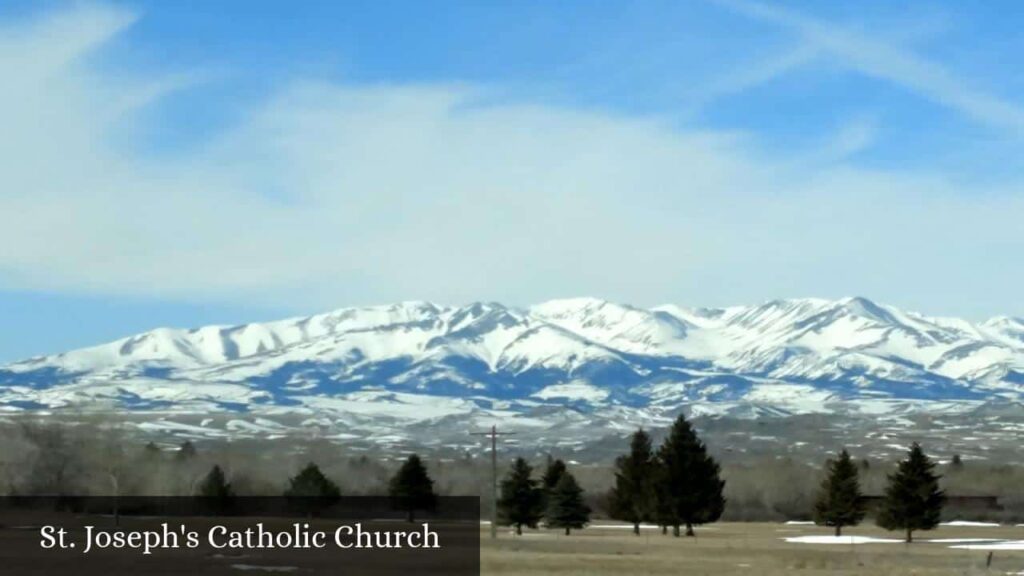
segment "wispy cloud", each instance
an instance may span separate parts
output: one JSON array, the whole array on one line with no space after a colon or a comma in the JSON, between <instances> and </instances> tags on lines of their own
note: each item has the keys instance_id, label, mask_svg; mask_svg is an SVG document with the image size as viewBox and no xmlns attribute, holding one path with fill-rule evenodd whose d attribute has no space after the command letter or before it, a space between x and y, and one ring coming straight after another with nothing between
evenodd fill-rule
<instances>
[{"instance_id":1,"label":"wispy cloud","mask_svg":"<svg viewBox=\"0 0 1024 576\"><path fill-rule=\"evenodd\" d=\"M824 147L825 159L834 161L846 159L870 147L876 139L878 131L878 122L876 117L869 115L861 115L849 119L841 125Z\"/></svg>"},{"instance_id":2,"label":"wispy cloud","mask_svg":"<svg viewBox=\"0 0 1024 576\"><path fill-rule=\"evenodd\" d=\"M698 107L705 106L721 98L741 94L749 90L783 77L788 73L812 62L819 53L818 49L802 42L799 46L780 54L766 58L762 57L744 66L731 70L696 87L694 95L690 97L691 105Z\"/></svg>"},{"instance_id":3,"label":"wispy cloud","mask_svg":"<svg viewBox=\"0 0 1024 576\"><path fill-rule=\"evenodd\" d=\"M786 152L766 145L760 153L730 134L675 128L671 122L537 105L486 102L472 85L348 85L310 80L288 82L206 143L168 155L141 154L112 137L167 80L155 72L140 79L114 76L93 66L95 50L124 30L123 14L95 7L32 23L0 47L0 75L11 88L0 96L0 284L4 287L321 307L413 298L459 301L492 298L521 303L570 294L594 294L638 303L687 302L718 304L780 296L868 294L899 304L969 313L1015 301L1024 273L1017 265L1024 241L1018 231L1024 200L1009 192L978 201L941 174L862 170L843 162L797 166ZM872 126L867 122L840 132L836 149L847 156L871 142Z\"/></svg>"},{"instance_id":4,"label":"wispy cloud","mask_svg":"<svg viewBox=\"0 0 1024 576\"><path fill-rule=\"evenodd\" d=\"M942 105L958 111L979 122L996 129L1009 131L1017 135L1024 134L1024 107L976 87L942 65L883 39L778 6L740 0L718 0L718 3L740 14L787 28L797 33L804 42L848 67L866 75L893 83Z\"/></svg>"}]
</instances>

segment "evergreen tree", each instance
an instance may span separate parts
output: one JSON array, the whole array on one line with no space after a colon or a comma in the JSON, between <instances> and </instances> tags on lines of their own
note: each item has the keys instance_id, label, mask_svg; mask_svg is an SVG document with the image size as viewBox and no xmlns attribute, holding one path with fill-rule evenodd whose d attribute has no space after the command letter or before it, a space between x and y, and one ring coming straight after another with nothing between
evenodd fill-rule
<instances>
[{"instance_id":1,"label":"evergreen tree","mask_svg":"<svg viewBox=\"0 0 1024 576\"><path fill-rule=\"evenodd\" d=\"M203 514L210 514L218 516L229 514L234 494L231 484L227 482L224 472L219 465L215 465L197 487L197 494L200 498L198 503Z\"/></svg>"},{"instance_id":2,"label":"evergreen tree","mask_svg":"<svg viewBox=\"0 0 1024 576\"><path fill-rule=\"evenodd\" d=\"M672 526L674 535L679 536L679 525L686 525L686 536L694 536L693 526L717 521L723 512L725 501L723 495L724 481L720 479L720 466L708 453L705 446L684 416L680 414L659 450L660 471L657 475L659 507L659 521Z\"/></svg>"},{"instance_id":3,"label":"evergreen tree","mask_svg":"<svg viewBox=\"0 0 1024 576\"><path fill-rule=\"evenodd\" d=\"M548 498L551 492L555 487L563 474L565 474L567 469L565 463L560 459L554 459L548 454L546 467L541 479L540 485L542 492L541 496L542 502L541 507L542 511L547 509Z\"/></svg>"},{"instance_id":4,"label":"evergreen tree","mask_svg":"<svg viewBox=\"0 0 1024 576\"><path fill-rule=\"evenodd\" d=\"M678 516L674 508L673 500L666 481L664 481L665 470L660 458L656 457L655 461L656 465L655 472L653 476L655 485L655 512L654 517L657 524L660 527L662 535L667 535L669 525L673 527L675 536L679 535L679 523Z\"/></svg>"},{"instance_id":5,"label":"evergreen tree","mask_svg":"<svg viewBox=\"0 0 1024 576\"><path fill-rule=\"evenodd\" d=\"M340 497L340 490L338 486L324 475L315 463L310 462L294 477L289 480L290 485L283 495L287 497L304 497L336 499Z\"/></svg>"},{"instance_id":6,"label":"evergreen tree","mask_svg":"<svg viewBox=\"0 0 1024 576\"><path fill-rule=\"evenodd\" d=\"M564 470L559 477L559 479L548 495L548 502L545 514L548 527L564 528L566 536L570 534L571 529L582 529L589 521L590 507L583 501L583 491L572 474Z\"/></svg>"},{"instance_id":7,"label":"evergreen tree","mask_svg":"<svg viewBox=\"0 0 1024 576\"><path fill-rule=\"evenodd\" d=\"M829 460L826 465L826 477L823 481L814 506L814 519L817 524L835 527L835 536L840 536L843 526L857 526L865 515L865 502L860 489L858 470L845 448L836 460Z\"/></svg>"},{"instance_id":8,"label":"evergreen tree","mask_svg":"<svg viewBox=\"0 0 1024 576\"><path fill-rule=\"evenodd\" d=\"M199 485L197 491L198 495L205 498L223 499L233 497L233 492L231 486L226 480L225 475L219 465L214 465Z\"/></svg>"},{"instance_id":9,"label":"evergreen tree","mask_svg":"<svg viewBox=\"0 0 1024 576\"><path fill-rule=\"evenodd\" d=\"M930 530L938 525L945 500L945 493L939 489L938 481L940 477L933 472L935 465L924 453L918 443L914 442L906 459L900 462L896 472L888 476L888 485L885 492L885 498L877 519L878 525L889 530L904 530L908 544L912 540L912 533L916 530Z\"/></svg>"},{"instance_id":10,"label":"evergreen tree","mask_svg":"<svg viewBox=\"0 0 1024 576\"><path fill-rule=\"evenodd\" d=\"M567 468L564 462L560 459L551 459L549 456L546 468L541 480L542 488L546 491L550 491L554 489L562 475L566 473Z\"/></svg>"},{"instance_id":11,"label":"evergreen tree","mask_svg":"<svg viewBox=\"0 0 1024 576\"><path fill-rule=\"evenodd\" d=\"M612 518L632 523L634 534L640 535L640 523L654 518L656 503L654 477L656 470L656 463L649 435L640 428L631 436L629 453L616 459L615 484L610 496L610 514Z\"/></svg>"},{"instance_id":12,"label":"evergreen tree","mask_svg":"<svg viewBox=\"0 0 1024 576\"><path fill-rule=\"evenodd\" d=\"M962 470L964 466L960 455L955 453L952 457L950 465L953 470L956 471Z\"/></svg>"},{"instance_id":13,"label":"evergreen tree","mask_svg":"<svg viewBox=\"0 0 1024 576\"><path fill-rule=\"evenodd\" d=\"M308 516L314 516L321 510L334 504L340 497L340 489L336 484L324 475L315 463L310 462L294 477L289 480L289 488L284 492L284 496L289 499L290 506Z\"/></svg>"},{"instance_id":14,"label":"evergreen tree","mask_svg":"<svg viewBox=\"0 0 1024 576\"><path fill-rule=\"evenodd\" d=\"M409 522L414 522L414 514L416 510L432 510L436 503L436 495L433 489L433 481L430 477L425 466L418 455L412 453L392 478L389 484L389 494L396 506L403 510L407 511L407 518Z\"/></svg>"},{"instance_id":15,"label":"evergreen tree","mask_svg":"<svg viewBox=\"0 0 1024 576\"><path fill-rule=\"evenodd\" d=\"M535 480L531 478L532 468L523 458L517 458L513 464L506 478L502 480L500 488L501 495L498 502L499 523L503 525L510 525L515 527L516 533L521 535L523 525L535 528L542 515L542 493Z\"/></svg>"}]
</instances>

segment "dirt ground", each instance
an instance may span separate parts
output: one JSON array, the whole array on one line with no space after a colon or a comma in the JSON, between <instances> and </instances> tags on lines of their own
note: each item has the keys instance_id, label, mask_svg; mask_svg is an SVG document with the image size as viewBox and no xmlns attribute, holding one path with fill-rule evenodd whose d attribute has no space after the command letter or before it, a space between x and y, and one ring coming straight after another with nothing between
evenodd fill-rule
<instances>
[{"instance_id":1,"label":"dirt ground","mask_svg":"<svg viewBox=\"0 0 1024 576\"><path fill-rule=\"evenodd\" d=\"M941 527L933 531L916 533L914 544L886 543L834 545L787 543L783 538L808 535L830 535L830 530L811 526L758 523L720 523L698 529L697 538L676 538L661 535L657 530L644 530L642 536L635 536L627 529L591 527L567 537L555 531L528 531L518 538L502 530L497 541L490 540L486 526L482 538L482 574L489 576L518 575L640 575L685 574L689 576L768 576L790 574L823 575L991 575L1024 574L1024 551L994 551L990 568L986 566L988 551L949 548L956 543L928 542L935 539L1005 539L1024 540L1024 527ZM870 526L848 529L844 534L899 539L898 535Z\"/></svg>"}]
</instances>

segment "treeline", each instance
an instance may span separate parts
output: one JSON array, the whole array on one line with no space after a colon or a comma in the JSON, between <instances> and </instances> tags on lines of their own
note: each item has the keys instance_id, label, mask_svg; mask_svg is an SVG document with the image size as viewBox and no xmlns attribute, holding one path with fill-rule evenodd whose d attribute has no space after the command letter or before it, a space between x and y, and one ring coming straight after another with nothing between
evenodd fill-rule
<instances>
[{"instance_id":1,"label":"treeline","mask_svg":"<svg viewBox=\"0 0 1024 576\"><path fill-rule=\"evenodd\" d=\"M411 454L402 464L388 483L387 492L397 508L405 511L409 522L414 522L416 510L429 511L434 509L437 501L437 495L434 490L434 482L418 454ZM316 463L310 462L288 480L288 487L281 493L283 497L306 501L309 505L326 506L341 498L342 493L340 487L323 473ZM193 495L205 498L227 509L236 495L234 489L219 465L214 465L197 487Z\"/></svg>"},{"instance_id":2,"label":"treeline","mask_svg":"<svg viewBox=\"0 0 1024 576\"><path fill-rule=\"evenodd\" d=\"M289 437L275 440L207 440L200 444L160 445L140 443L136 432L118 429L116 422L63 423L28 419L0 424L0 494L182 496L229 488L231 496L283 495L310 463L344 495L384 495L407 458L388 450L365 452L326 440ZM585 526L590 517L654 523L677 533L714 520L746 521L815 520L823 484L832 474L831 469L784 457L716 462L688 422L680 418L660 446L651 446L651 438L642 431L634 435L615 464L574 464L558 498L549 498L566 463L553 458L537 465L536 496L526 497L521 508L521 526L541 525L573 530ZM1024 522L1024 467L954 459L932 467L940 489L951 495L997 497L1001 508L947 508L943 518ZM421 461L436 495L489 494L491 477L488 453L478 451L437 455ZM896 463L850 456L861 494L884 495L898 469ZM536 463L525 460L509 470L519 469L519 477L532 479L534 470L524 475L522 469ZM490 516L491 498L481 499L483 517Z\"/></svg>"},{"instance_id":3,"label":"treeline","mask_svg":"<svg viewBox=\"0 0 1024 576\"><path fill-rule=\"evenodd\" d=\"M653 450L650 437L641 429L632 436L629 453L616 461L615 486L606 505L611 517L632 522L638 535L641 522L657 521L665 533L672 526L674 536L680 536L680 526L685 526L687 536L694 535L693 526L716 521L720 518L725 506L723 491L725 483L720 477L720 468L687 420L680 415L657 452ZM550 460L540 481L532 477L533 468L521 457L514 463L501 484L501 495L498 503L499 523L514 527L516 533L521 535L523 526L535 528L543 521L545 526L564 529L567 535L571 529L581 529L589 522L591 509L584 500L582 488L561 460Z\"/></svg>"},{"instance_id":4,"label":"treeline","mask_svg":"<svg viewBox=\"0 0 1024 576\"><path fill-rule=\"evenodd\" d=\"M661 527L663 535L670 526L675 537L683 525L687 536L694 536L693 526L714 522L721 518L726 507L721 469L684 416L678 416L661 446L655 450L648 434L641 429L632 435L628 453L618 458L615 464L615 483L608 496L607 507L610 517L631 523L635 534L639 535L641 523L654 523ZM540 484L531 477L532 469L523 459L517 459L502 484L499 505L501 524L514 526L518 535L524 526L536 527L542 518L551 527L583 528L589 520L590 511L574 478L560 461L551 462ZM892 473L887 475L884 495L876 514L876 523L885 529L903 531L907 542L911 542L915 531L933 529L939 524L947 495L940 487L935 464L915 442ZM862 490L859 466L845 449L825 465L824 476L813 497L812 515L816 524L833 528L837 537L845 527L858 525L867 515L867 501ZM954 458L954 466L962 469L962 461Z\"/></svg>"},{"instance_id":5,"label":"treeline","mask_svg":"<svg viewBox=\"0 0 1024 576\"><path fill-rule=\"evenodd\" d=\"M67 423L24 421L15 423L0 423L0 495L153 496L184 496L222 492L235 496L257 496L280 495L289 490L301 492L318 483L321 475L346 495L381 495L389 493L397 475L410 472L409 466L422 467L424 475L432 481L432 492L443 495L479 494L486 477L478 460L470 458L429 462L396 454L385 458L349 451L336 443L318 440L284 439L274 442L250 440L205 442L199 445L187 441L174 445L137 442L137 436L99 423Z\"/></svg>"},{"instance_id":6,"label":"treeline","mask_svg":"<svg viewBox=\"0 0 1024 576\"><path fill-rule=\"evenodd\" d=\"M824 467L786 457L779 457L724 464L722 473L727 482L725 495L729 503L721 519L730 521L762 521L813 520L816 495L827 471ZM1024 523L1024 467L1005 464L962 460L955 457L936 466L941 488L949 495L972 497L990 497L998 500L999 508L984 506L976 502L973 506L950 501L942 512L945 520L964 519L1010 523ZM896 462L853 457L863 494L877 497L885 494L889 476L895 471Z\"/></svg>"}]
</instances>

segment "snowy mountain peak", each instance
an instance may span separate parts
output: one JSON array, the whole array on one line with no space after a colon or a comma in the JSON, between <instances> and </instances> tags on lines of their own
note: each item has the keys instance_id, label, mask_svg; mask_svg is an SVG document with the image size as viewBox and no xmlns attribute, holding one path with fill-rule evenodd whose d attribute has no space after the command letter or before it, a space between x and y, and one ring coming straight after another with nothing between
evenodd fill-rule
<instances>
[{"instance_id":1,"label":"snowy mountain peak","mask_svg":"<svg viewBox=\"0 0 1024 576\"><path fill-rule=\"evenodd\" d=\"M753 403L777 410L821 410L851 402L944 400L957 402L1024 398L1024 322L1003 316L978 324L954 318L932 318L876 303L860 296L834 300L811 298L776 300L753 306L691 308L669 305L648 309L591 298L554 300L523 309L489 301L448 307L420 301L342 309L312 316L234 326L210 326L187 330L163 328L97 346L0 366L0 410L31 406L57 407L96 404L145 409L160 407L195 410L230 406L234 409L347 406L352 394L382 398L381 391L470 401L481 408L502 403L512 411L554 403L580 409L598 406L659 407Z\"/></svg>"}]
</instances>

